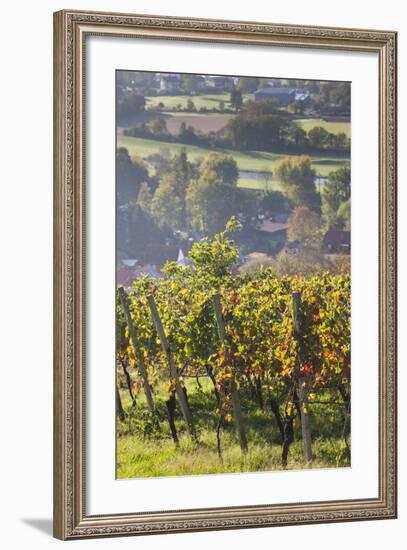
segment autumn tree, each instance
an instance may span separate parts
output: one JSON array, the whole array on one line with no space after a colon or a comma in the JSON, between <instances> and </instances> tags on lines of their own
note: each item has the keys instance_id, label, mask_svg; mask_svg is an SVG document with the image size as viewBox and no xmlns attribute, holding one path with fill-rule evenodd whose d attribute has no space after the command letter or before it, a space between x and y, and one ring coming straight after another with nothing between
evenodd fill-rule
<instances>
[{"instance_id":1,"label":"autumn tree","mask_svg":"<svg viewBox=\"0 0 407 550\"><path fill-rule=\"evenodd\" d=\"M306 207L302 206L294 209L288 219L287 235L289 240L294 241L298 241L308 248L316 248L320 240L320 231L321 227L320 220L320 216L315 212Z\"/></svg>"},{"instance_id":2,"label":"autumn tree","mask_svg":"<svg viewBox=\"0 0 407 550\"><path fill-rule=\"evenodd\" d=\"M146 123L145 128L150 132L155 135L159 136L164 134L168 134L168 130L166 122L164 118L155 118Z\"/></svg>"},{"instance_id":3,"label":"autumn tree","mask_svg":"<svg viewBox=\"0 0 407 550\"><path fill-rule=\"evenodd\" d=\"M331 266L325 259L320 251L313 249L307 249L295 254L287 254L285 250L283 250L270 262L274 273L280 277L285 276L303 276L310 277L314 275L328 270Z\"/></svg>"},{"instance_id":4,"label":"autumn tree","mask_svg":"<svg viewBox=\"0 0 407 550\"><path fill-rule=\"evenodd\" d=\"M251 116L258 116L270 114L280 114L280 109L278 100L272 99L263 99L258 101L248 100L245 102L243 110L244 114Z\"/></svg>"}]
</instances>

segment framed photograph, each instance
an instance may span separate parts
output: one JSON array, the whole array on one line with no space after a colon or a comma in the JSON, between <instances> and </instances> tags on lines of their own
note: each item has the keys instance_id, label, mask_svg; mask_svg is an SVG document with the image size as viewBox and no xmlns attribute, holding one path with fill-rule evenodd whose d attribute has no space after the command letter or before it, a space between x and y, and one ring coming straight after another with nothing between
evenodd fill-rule
<instances>
[{"instance_id":1,"label":"framed photograph","mask_svg":"<svg viewBox=\"0 0 407 550\"><path fill-rule=\"evenodd\" d=\"M242 528L396 518L396 36L394 32L71 11L59 11L54 17L54 270L54 535L61 539Z\"/></svg>"}]
</instances>

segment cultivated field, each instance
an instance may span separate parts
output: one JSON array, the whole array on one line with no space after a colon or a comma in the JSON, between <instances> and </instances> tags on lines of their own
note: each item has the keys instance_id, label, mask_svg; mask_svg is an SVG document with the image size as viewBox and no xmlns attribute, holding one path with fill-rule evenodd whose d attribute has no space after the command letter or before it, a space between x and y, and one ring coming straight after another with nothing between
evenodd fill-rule
<instances>
[{"instance_id":1,"label":"cultivated field","mask_svg":"<svg viewBox=\"0 0 407 550\"><path fill-rule=\"evenodd\" d=\"M195 114L175 113L166 113L167 116L166 121L167 127L170 133L174 134L178 134L180 128L183 123L194 128L195 132L200 132L204 133L213 132L217 132L223 129L234 115L232 114L199 113Z\"/></svg>"}]
</instances>

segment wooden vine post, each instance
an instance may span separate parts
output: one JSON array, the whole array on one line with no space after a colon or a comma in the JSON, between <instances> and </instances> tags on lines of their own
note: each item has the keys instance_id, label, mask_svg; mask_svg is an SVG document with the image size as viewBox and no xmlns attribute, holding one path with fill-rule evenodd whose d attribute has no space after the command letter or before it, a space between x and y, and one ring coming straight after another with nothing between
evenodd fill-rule
<instances>
[{"instance_id":1,"label":"wooden vine post","mask_svg":"<svg viewBox=\"0 0 407 550\"><path fill-rule=\"evenodd\" d=\"M240 446L243 453L247 453L248 449L248 445L239 396L234 375L233 373L230 385L231 399L235 422L238 433ZM213 302L219 337L222 343L226 338L225 326L222 311L221 303L219 294L215 294L213 297Z\"/></svg>"},{"instance_id":2,"label":"wooden vine post","mask_svg":"<svg viewBox=\"0 0 407 550\"><path fill-rule=\"evenodd\" d=\"M119 391L117 384L116 385L116 413L118 417L119 417L121 421L124 421L126 417L126 414L122 405L121 399Z\"/></svg>"},{"instance_id":3,"label":"wooden vine post","mask_svg":"<svg viewBox=\"0 0 407 550\"><path fill-rule=\"evenodd\" d=\"M298 386L298 395L301 414L301 422L304 456L306 461L309 462L313 460L312 449L312 445L310 425L310 419L308 409L308 400L309 388L305 380L299 379ZM300 307L301 297L299 291L292 294L293 320L293 334L298 343L300 360L301 360L302 330L300 316Z\"/></svg>"},{"instance_id":4,"label":"wooden vine post","mask_svg":"<svg viewBox=\"0 0 407 550\"><path fill-rule=\"evenodd\" d=\"M170 376L175 380L176 392L182 414L184 418L188 432L192 439L196 440L192 417L185 394L180 382L178 371L173 359L170 346L165 333L162 323L153 295L148 295L148 301L154 325L156 329L163 351L167 358L169 366Z\"/></svg>"},{"instance_id":5,"label":"wooden vine post","mask_svg":"<svg viewBox=\"0 0 407 550\"><path fill-rule=\"evenodd\" d=\"M120 302L123 310L134 352L143 381L144 390L148 408L151 413L154 413L154 402L150 386L149 384L147 371L143 356L138 345L138 335L130 314L128 299L123 287L118 288Z\"/></svg>"}]
</instances>

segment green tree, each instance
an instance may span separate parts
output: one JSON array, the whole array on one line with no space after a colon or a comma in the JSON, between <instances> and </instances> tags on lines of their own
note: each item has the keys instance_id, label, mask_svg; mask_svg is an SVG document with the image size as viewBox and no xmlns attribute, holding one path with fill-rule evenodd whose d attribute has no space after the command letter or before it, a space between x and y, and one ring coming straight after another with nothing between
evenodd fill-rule
<instances>
[{"instance_id":1,"label":"green tree","mask_svg":"<svg viewBox=\"0 0 407 550\"><path fill-rule=\"evenodd\" d=\"M146 212L150 212L153 196L153 194L149 185L147 182L143 182L140 187L140 189L137 198L137 204L140 208Z\"/></svg>"},{"instance_id":2,"label":"green tree","mask_svg":"<svg viewBox=\"0 0 407 550\"><path fill-rule=\"evenodd\" d=\"M186 195L186 205L189 225L196 230L212 235L223 229L227 221L234 213L237 203L237 179L238 173L235 161L227 155L212 153L203 160L199 178L191 180Z\"/></svg>"},{"instance_id":3,"label":"green tree","mask_svg":"<svg viewBox=\"0 0 407 550\"><path fill-rule=\"evenodd\" d=\"M310 158L305 156L295 157L284 158L276 162L274 169L275 178L283 183L286 189L286 196L297 206L306 206L315 211L319 211L320 207L320 197L316 190L314 181L316 174L312 167Z\"/></svg>"},{"instance_id":4,"label":"green tree","mask_svg":"<svg viewBox=\"0 0 407 550\"><path fill-rule=\"evenodd\" d=\"M285 136L288 143L295 145L295 147L301 147L308 146L309 142L306 131L302 128L294 124L287 127L285 131Z\"/></svg>"},{"instance_id":5,"label":"green tree","mask_svg":"<svg viewBox=\"0 0 407 550\"><path fill-rule=\"evenodd\" d=\"M334 134L334 146L336 149L343 150L349 150L350 148L350 140L345 133L337 133L339 134Z\"/></svg>"},{"instance_id":6,"label":"green tree","mask_svg":"<svg viewBox=\"0 0 407 550\"><path fill-rule=\"evenodd\" d=\"M122 147L117 149L116 158L117 188L117 199L118 205L124 205L131 201L136 201L139 191L141 183L148 180L149 178L148 172L142 160L135 157L131 158L127 149Z\"/></svg>"},{"instance_id":7,"label":"green tree","mask_svg":"<svg viewBox=\"0 0 407 550\"><path fill-rule=\"evenodd\" d=\"M347 201L343 202L339 208L338 207L337 215L338 225L340 225L344 230L348 230L348 232L351 228L351 202L349 198Z\"/></svg>"},{"instance_id":8,"label":"green tree","mask_svg":"<svg viewBox=\"0 0 407 550\"><path fill-rule=\"evenodd\" d=\"M189 74L182 74L181 77L181 86L183 90L189 94L197 91L197 79L195 75Z\"/></svg>"},{"instance_id":9,"label":"green tree","mask_svg":"<svg viewBox=\"0 0 407 550\"><path fill-rule=\"evenodd\" d=\"M232 276L232 269L236 267L239 255L239 251L230 238L231 234L240 230L241 226L240 222L233 216L225 223L223 231L215 235L213 240L206 238L194 243L189 254L192 263L189 270L196 284L197 281L205 281L206 285L209 277L212 284L225 284L225 277Z\"/></svg>"},{"instance_id":10,"label":"green tree","mask_svg":"<svg viewBox=\"0 0 407 550\"><path fill-rule=\"evenodd\" d=\"M272 190L265 192L260 201L260 208L267 214L272 216L283 213L288 212L290 208L290 203L286 196L280 191L276 190Z\"/></svg>"},{"instance_id":11,"label":"green tree","mask_svg":"<svg viewBox=\"0 0 407 550\"><path fill-rule=\"evenodd\" d=\"M349 166L345 166L328 175L328 180L323 187L322 194L322 211L325 223L329 227L342 227L346 221L343 217L338 217L338 210L342 204L346 202L350 199L351 185L351 174Z\"/></svg>"},{"instance_id":12,"label":"green tree","mask_svg":"<svg viewBox=\"0 0 407 550\"><path fill-rule=\"evenodd\" d=\"M219 153L211 153L205 157L205 158L201 165L201 173L204 175L209 172L214 172L217 178L221 180L222 183L235 186L237 184L238 176L238 170L236 162L231 155Z\"/></svg>"},{"instance_id":13,"label":"green tree","mask_svg":"<svg viewBox=\"0 0 407 550\"><path fill-rule=\"evenodd\" d=\"M194 172L192 165L188 161L185 149L182 149L180 153L173 158L171 169L175 177L176 183L176 192L181 201L182 205L181 220L182 218L182 226L185 227L187 222L186 211L186 203L185 199L188 186Z\"/></svg>"},{"instance_id":14,"label":"green tree","mask_svg":"<svg viewBox=\"0 0 407 550\"><path fill-rule=\"evenodd\" d=\"M319 149L323 148L327 145L329 133L325 128L321 127L315 127L308 131L308 138L311 145L312 146Z\"/></svg>"},{"instance_id":15,"label":"green tree","mask_svg":"<svg viewBox=\"0 0 407 550\"><path fill-rule=\"evenodd\" d=\"M233 89L230 94L230 102L233 108L237 111L241 109L243 102L242 98L242 94L240 90Z\"/></svg>"},{"instance_id":16,"label":"green tree","mask_svg":"<svg viewBox=\"0 0 407 550\"><path fill-rule=\"evenodd\" d=\"M184 207L183 200L178 193L176 177L174 173L169 173L162 178L155 192L151 202L151 213L159 227L167 226L173 229L181 229L183 226L183 215Z\"/></svg>"},{"instance_id":17,"label":"green tree","mask_svg":"<svg viewBox=\"0 0 407 550\"><path fill-rule=\"evenodd\" d=\"M224 131L225 137L231 141L234 147L241 149L252 149L266 151L271 151L276 147L280 147L286 145L286 137L288 129L294 124L285 115L267 114L257 114L255 109L250 107L248 111L243 111L231 119L226 126Z\"/></svg>"},{"instance_id":18,"label":"green tree","mask_svg":"<svg viewBox=\"0 0 407 550\"><path fill-rule=\"evenodd\" d=\"M188 125L188 127L185 122L182 122L178 131L178 137L180 142L183 143L188 144L192 144L196 142L197 138L193 127Z\"/></svg>"},{"instance_id":19,"label":"green tree","mask_svg":"<svg viewBox=\"0 0 407 550\"><path fill-rule=\"evenodd\" d=\"M145 110L145 99L143 95L135 93L131 93L122 97L118 100L117 107L117 113L119 122L127 118L128 117Z\"/></svg>"},{"instance_id":20,"label":"green tree","mask_svg":"<svg viewBox=\"0 0 407 550\"><path fill-rule=\"evenodd\" d=\"M193 101L189 98L187 101L186 106L186 110L191 111L196 111L196 107Z\"/></svg>"},{"instance_id":21,"label":"green tree","mask_svg":"<svg viewBox=\"0 0 407 550\"><path fill-rule=\"evenodd\" d=\"M330 99L333 104L340 107L345 108L350 108L351 95L350 91L350 85L348 82L344 82L334 87L330 94Z\"/></svg>"},{"instance_id":22,"label":"green tree","mask_svg":"<svg viewBox=\"0 0 407 550\"><path fill-rule=\"evenodd\" d=\"M251 77L240 77L237 84L237 89L243 94L247 93L251 93L255 91L259 88L260 80L259 78Z\"/></svg>"}]
</instances>

